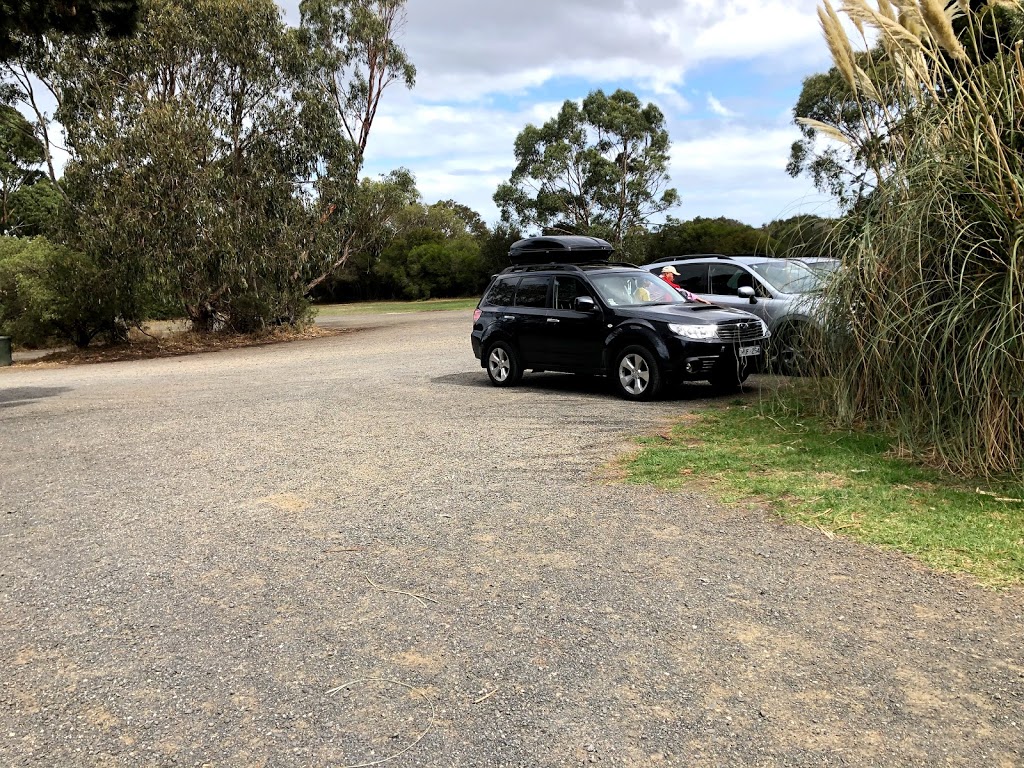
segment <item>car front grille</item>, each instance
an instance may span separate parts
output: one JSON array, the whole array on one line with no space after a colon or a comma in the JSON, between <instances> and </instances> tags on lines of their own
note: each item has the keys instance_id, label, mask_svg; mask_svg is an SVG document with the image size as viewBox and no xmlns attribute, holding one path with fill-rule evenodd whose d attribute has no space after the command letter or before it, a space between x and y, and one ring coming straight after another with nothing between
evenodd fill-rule
<instances>
[{"instance_id":1,"label":"car front grille","mask_svg":"<svg viewBox=\"0 0 1024 768\"><path fill-rule=\"evenodd\" d=\"M723 342L732 343L741 343L759 340L765 337L761 321L756 319L740 320L728 321L718 324L718 335Z\"/></svg>"}]
</instances>

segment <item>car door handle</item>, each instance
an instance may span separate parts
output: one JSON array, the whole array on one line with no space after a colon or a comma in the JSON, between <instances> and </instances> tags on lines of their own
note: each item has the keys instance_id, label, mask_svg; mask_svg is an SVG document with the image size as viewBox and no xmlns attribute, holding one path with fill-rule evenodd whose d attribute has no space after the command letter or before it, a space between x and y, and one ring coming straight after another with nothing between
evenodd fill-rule
<instances>
[{"instance_id":1,"label":"car door handle","mask_svg":"<svg viewBox=\"0 0 1024 768\"><path fill-rule=\"evenodd\" d=\"M513 321L516 319L515 316L510 315L506 315L501 318L504 320L509 321Z\"/></svg>"},{"instance_id":2,"label":"car door handle","mask_svg":"<svg viewBox=\"0 0 1024 768\"><path fill-rule=\"evenodd\" d=\"M546 323L553 324L557 324L561 321L560 320L555 318L548 318Z\"/></svg>"}]
</instances>

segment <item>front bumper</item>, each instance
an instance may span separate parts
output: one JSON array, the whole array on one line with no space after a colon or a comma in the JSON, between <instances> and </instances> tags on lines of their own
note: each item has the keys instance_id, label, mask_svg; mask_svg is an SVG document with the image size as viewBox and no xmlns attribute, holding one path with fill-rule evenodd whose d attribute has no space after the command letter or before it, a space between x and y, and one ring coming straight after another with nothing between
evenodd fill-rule
<instances>
[{"instance_id":1,"label":"front bumper","mask_svg":"<svg viewBox=\"0 0 1024 768\"><path fill-rule=\"evenodd\" d=\"M682 381L695 381L706 380L723 359L730 365L736 365L740 360L738 348L755 346L760 347L760 354L741 358L745 365L757 367L765 360L768 337L739 343L701 342L683 339L677 337L669 344L670 356L667 373L671 378Z\"/></svg>"}]
</instances>

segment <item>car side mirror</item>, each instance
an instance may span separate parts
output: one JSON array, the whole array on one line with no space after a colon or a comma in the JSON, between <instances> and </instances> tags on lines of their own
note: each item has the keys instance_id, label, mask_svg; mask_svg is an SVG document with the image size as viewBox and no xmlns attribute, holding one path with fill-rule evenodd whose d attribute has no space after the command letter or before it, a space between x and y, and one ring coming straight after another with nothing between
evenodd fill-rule
<instances>
[{"instance_id":1,"label":"car side mirror","mask_svg":"<svg viewBox=\"0 0 1024 768\"><path fill-rule=\"evenodd\" d=\"M574 307L575 311L586 312L592 312L596 310L596 304L594 298L587 296L576 297L574 301Z\"/></svg>"},{"instance_id":2,"label":"car side mirror","mask_svg":"<svg viewBox=\"0 0 1024 768\"><path fill-rule=\"evenodd\" d=\"M748 298L751 304L756 304L757 300L755 296L755 291L753 287L748 286L738 287L737 294L740 298Z\"/></svg>"}]
</instances>

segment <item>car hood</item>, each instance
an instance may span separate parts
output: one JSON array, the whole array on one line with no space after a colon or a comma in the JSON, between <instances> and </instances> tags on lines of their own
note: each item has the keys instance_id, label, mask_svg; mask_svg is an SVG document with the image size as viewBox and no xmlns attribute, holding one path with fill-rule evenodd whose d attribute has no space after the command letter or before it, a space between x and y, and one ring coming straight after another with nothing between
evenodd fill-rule
<instances>
[{"instance_id":1,"label":"car hood","mask_svg":"<svg viewBox=\"0 0 1024 768\"><path fill-rule=\"evenodd\" d=\"M698 303L687 303L683 304L660 305L628 308L618 308L617 313L622 316L670 323L699 325L712 324L733 320L756 318L751 313L736 309Z\"/></svg>"}]
</instances>

